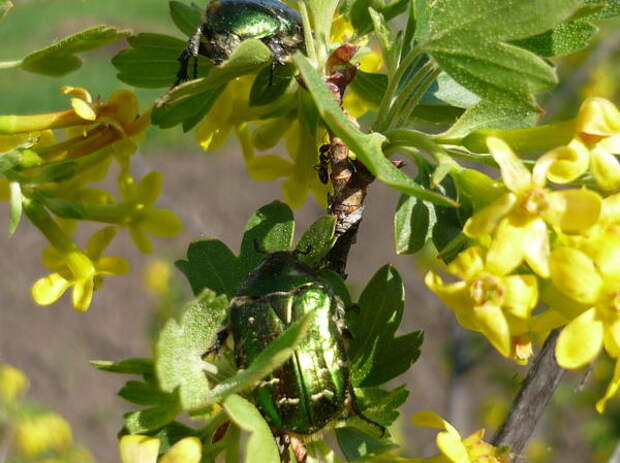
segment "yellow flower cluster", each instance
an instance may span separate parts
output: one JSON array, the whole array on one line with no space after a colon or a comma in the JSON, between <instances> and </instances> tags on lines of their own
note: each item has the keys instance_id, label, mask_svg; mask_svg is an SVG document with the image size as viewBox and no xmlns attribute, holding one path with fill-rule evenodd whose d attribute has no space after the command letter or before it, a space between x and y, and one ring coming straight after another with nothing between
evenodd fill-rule
<instances>
[{"instance_id":1,"label":"yellow flower cluster","mask_svg":"<svg viewBox=\"0 0 620 463\"><path fill-rule=\"evenodd\" d=\"M500 353L524 364L531 354L530 335L564 326L557 343L556 356L561 367L572 369L579 368L594 360L603 348L617 363L616 372L604 398L596 406L602 412L605 404L620 388L620 193L604 194L620 187L620 167L613 154L620 154L620 112L609 101L591 97L583 105L575 122L575 134L569 145L554 149L539 158L530 172L505 142L497 138L488 138L487 143L491 154L500 167L505 193L475 213L466 223L463 232L477 244L461 253L446 269L460 281L447 283L433 271L426 276L426 283L455 313L460 323L466 328L483 333ZM583 175L588 167L599 189L565 188L554 190L547 185L547 180L557 183L568 183ZM548 308L533 316L533 309L542 301Z\"/></svg>"},{"instance_id":2,"label":"yellow flower cluster","mask_svg":"<svg viewBox=\"0 0 620 463\"><path fill-rule=\"evenodd\" d=\"M130 173L130 158L137 150L136 141L150 124L150 111L139 114L137 97L128 90L116 90L107 102L93 99L89 92L82 88L64 87L60 91L70 97L71 109L62 112L27 116L0 116L0 153L11 153L17 160L16 175L8 175L13 184L17 184L27 216L49 241L52 247L44 252L43 262L53 273L37 281L32 288L33 299L40 305L55 303L69 287L73 287L73 306L80 311L88 310L94 290L100 287L104 276L125 274L129 271L129 264L122 258L101 256L115 235L117 227L127 227L136 246L143 252L152 252L152 246L148 234L163 237L173 236L181 230L181 224L175 213L154 207L162 186L162 175L153 171L137 183ZM76 227L64 223L66 219L87 220L111 224L93 235L84 251L71 239ZM117 180L122 200L117 201L108 192L87 186L106 177L112 159L117 159L121 172ZM65 140L57 141L53 129L65 129ZM12 192L7 181L0 190L3 199L11 199L1 191ZM52 218L50 212L56 215L57 219Z\"/></svg>"},{"instance_id":3,"label":"yellow flower cluster","mask_svg":"<svg viewBox=\"0 0 620 463\"><path fill-rule=\"evenodd\" d=\"M159 439L147 436L139 435L126 435L121 438L119 445L121 463L200 463L202 456L202 445L200 441L197 437L187 437L182 439L177 442L162 456L158 459L160 447L160 443Z\"/></svg>"},{"instance_id":4,"label":"yellow flower cluster","mask_svg":"<svg viewBox=\"0 0 620 463\"><path fill-rule=\"evenodd\" d=\"M478 430L463 440L458 431L448 422L432 411L422 411L413 416L412 421L415 425L443 430L437 434L436 443L442 454L427 458L413 458L411 462L422 463L510 463L508 448L497 448L483 440L484 436L484 429Z\"/></svg>"}]
</instances>

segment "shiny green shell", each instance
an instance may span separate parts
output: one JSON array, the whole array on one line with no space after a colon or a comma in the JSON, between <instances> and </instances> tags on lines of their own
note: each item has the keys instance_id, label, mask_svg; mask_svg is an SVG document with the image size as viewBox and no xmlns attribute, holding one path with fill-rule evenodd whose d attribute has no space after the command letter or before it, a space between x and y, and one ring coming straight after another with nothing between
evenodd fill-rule
<instances>
[{"instance_id":1,"label":"shiny green shell","mask_svg":"<svg viewBox=\"0 0 620 463\"><path fill-rule=\"evenodd\" d=\"M279 35L288 35L299 34L301 30L301 20L298 12L275 0L214 0L209 3L206 13L206 22L211 30L218 34L234 34L242 40L253 38L257 39Z\"/></svg>"},{"instance_id":2,"label":"shiny green shell","mask_svg":"<svg viewBox=\"0 0 620 463\"><path fill-rule=\"evenodd\" d=\"M247 368L261 351L265 348L292 323L313 309L317 311L313 323L304 339L290 359L260 383L253 393L256 404L273 427L280 431L308 435L318 431L331 421L343 414L347 406L347 395L350 384L348 363L339 325L342 315L342 305L327 283L320 279L310 268L296 260L293 253L280 252L272 254L248 277L231 303L231 326L235 344L235 355L239 368Z\"/></svg>"}]
</instances>

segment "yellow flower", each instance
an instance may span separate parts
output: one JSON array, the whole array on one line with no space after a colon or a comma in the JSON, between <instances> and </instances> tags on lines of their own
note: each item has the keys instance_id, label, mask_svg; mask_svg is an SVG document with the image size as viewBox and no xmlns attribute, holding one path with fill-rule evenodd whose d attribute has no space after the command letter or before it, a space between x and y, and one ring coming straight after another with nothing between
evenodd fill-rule
<instances>
[{"instance_id":1,"label":"yellow flower","mask_svg":"<svg viewBox=\"0 0 620 463\"><path fill-rule=\"evenodd\" d=\"M282 187L285 202L294 208L302 207L305 202L308 193L312 193L319 204L325 205L328 187L321 183L314 168L318 161L319 149L316 137L310 134L299 121L295 121L290 124L285 136L286 142L286 150L291 160L287 160L280 156L274 154L256 155L250 142L244 143L244 139L249 139L246 126L240 127L239 137L246 148L244 150L247 170L250 176L259 181L270 181L281 177L285 178Z\"/></svg>"},{"instance_id":2,"label":"yellow flower","mask_svg":"<svg viewBox=\"0 0 620 463\"><path fill-rule=\"evenodd\" d=\"M156 463L160 445L159 439L147 436L139 435L125 435L120 439L119 446L119 450L121 463Z\"/></svg>"},{"instance_id":3,"label":"yellow flower","mask_svg":"<svg viewBox=\"0 0 620 463\"><path fill-rule=\"evenodd\" d=\"M126 172L122 173L119 179L119 186L124 202L128 209L124 222L128 226L132 239L141 252L150 253L153 249L152 243L147 233L160 237L171 237L181 232L182 224L176 214L169 210L155 208L153 205L161 193L163 182L163 177L160 172L153 171L145 176L137 185L134 178Z\"/></svg>"},{"instance_id":4,"label":"yellow flower","mask_svg":"<svg viewBox=\"0 0 620 463\"><path fill-rule=\"evenodd\" d=\"M508 449L504 448L497 448L483 440L484 436L484 429L478 430L463 440L458 431L448 422L435 413L430 411L421 411L413 416L412 421L415 425L439 429L443 430L437 434L436 441L437 446L442 454L434 457L414 459L421 463L509 463Z\"/></svg>"},{"instance_id":5,"label":"yellow flower","mask_svg":"<svg viewBox=\"0 0 620 463\"><path fill-rule=\"evenodd\" d=\"M0 364L0 401L12 401L17 399L26 392L29 387L29 381L25 374L20 370L8 364Z\"/></svg>"},{"instance_id":6,"label":"yellow flower","mask_svg":"<svg viewBox=\"0 0 620 463\"><path fill-rule=\"evenodd\" d=\"M498 138L490 137L487 143L493 157L500 166L503 181L509 192L474 214L466 223L463 231L468 236L482 241L490 239L487 261L488 269L495 273L508 274L524 261L539 275L545 278L549 276L549 256L550 250L548 225L562 232L572 233L588 229L599 219L602 201L598 194L587 189L552 191L545 188L545 180L549 159L539 160L531 174L505 142Z\"/></svg>"},{"instance_id":7,"label":"yellow flower","mask_svg":"<svg viewBox=\"0 0 620 463\"><path fill-rule=\"evenodd\" d=\"M140 435L126 435L121 438L119 445L121 459L121 463L157 463L160 444L159 439ZM159 459L159 463L200 463L202 456L202 445L200 440L196 437L186 437L176 443Z\"/></svg>"},{"instance_id":8,"label":"yellow flower","mask_svg":"<svg viewBox=\"0 0 620 463\"><path fill-rule=\"evenodd\" d=\"M32 294L34 301L41 305L48 305L53 303L61 297L68 288L73 286L72 302L75 309L81 311L86 311L89 307L92 298L93 292L101 286L104 276L126 274L129 270L129 264L125 259L118 257L102 257L103 250L109 245L116 233L115 227L109 226L95 233L88 242L87 249L84 254L76 245L64 250L54 249L44 252L44 262L48 268L59 271L38 280L32 287Z\"/></svg>"},{"instance_id":9,"label":"yellow flower","mask_svg":"<svg viewBox=\"0 0 620 463\"><path fill-rule=\"evenodd\" d=\"M452 283L445 283L442 278L433 272L429 272L425 278L426 284L455 314L459 323L467 329L483 333L500 353L507 357L511 357L519 363L526 363L532 351L527 349L529 342L525 336L528 331L527 321L538 300L537 278L533 275L509 275L497 272L489 266L488 258L481 247L475 246L460 253L454 261L449 264L448 272L457 276L463 280Z\"/></svg>"},{"instance_id":10,"label":"yellow flower","mask_svg":"<svg viewBox=\"0 0 620 463\"><path fill-rule=\"evenodd\" d=\"M596 97L591 97L584 101L575 120L575 134L569 145L556 148L543 156L553 160L547 176L552 181L558 183L567 183L574 180L584 173L589 168L598 185L605 190L612 190L620 187L620 164L614 155L620 154L620 112L610 101Z\"/></svg>"},{"instance_id":11,"label":"yellow flower","mask_svg":"<svg viewBox=\"0 0 620 463\"><path fill-rule=\"evenodd\" d=\"M222 147L227 139L232 130L242 123L253 119L253 112L249 106L249 95L252 84L252 76L245 76L237 78L230 82L224 90L218 97L213 106L197 127L195 134L196 139L202 148L206 151L215 151Z\"/></svg>"},{"instance_id":12,"label":"yellow flower","mask_svg":"<svg viewBox=\"0 0 620 463\"><path fill-rule=\"evenodd\" d=\"M20 418L15 430L15 441L18 452L25 457L33 458L50 451L62 451L68 449L73 443L72 432L69 424L60 416L54 413L48 413L37 416Z\"/></svg>"}]
</instances>

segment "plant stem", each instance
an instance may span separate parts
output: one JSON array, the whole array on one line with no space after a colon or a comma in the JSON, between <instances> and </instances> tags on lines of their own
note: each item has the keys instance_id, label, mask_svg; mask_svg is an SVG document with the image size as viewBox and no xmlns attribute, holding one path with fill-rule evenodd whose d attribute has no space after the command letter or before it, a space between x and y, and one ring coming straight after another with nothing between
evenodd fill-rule
<instances>
[{"instance_id":1,"label":"plant stem","mask_svg":"<svg viewBox=\"0 0 620 463\"><path fill-rule=\"evenodd\" d=\"M555 346L560 330L556 329L550 333L541 350L536 357L533 364L514 401L509 414L505 421L494 437L492 443L496 446L509 446L513 455L520 455L543 413L546 406L559 384L564 371L557 363L555 357Z\"/></svg>"}]
</instances>

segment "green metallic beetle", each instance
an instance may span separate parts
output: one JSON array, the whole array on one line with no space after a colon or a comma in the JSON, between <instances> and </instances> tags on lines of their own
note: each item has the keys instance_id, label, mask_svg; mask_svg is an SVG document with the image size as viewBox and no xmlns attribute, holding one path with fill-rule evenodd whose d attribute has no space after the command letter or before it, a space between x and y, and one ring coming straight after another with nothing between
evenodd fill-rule
<instances>
[{"instance_id":1,"label":"green metallic beetle","mask_svg":"<svg viewBox=\"0 0 620 463\"><path fill-rule=\"evenodd\" d=\"M186 47L178 59L181 65L175 86L189 78L188 71L189 60L200 55L208 57L216 65L226 60L241 42L247 39L259 39L265 43L273 53L274 63L284 64L285 58L296 51L304 48L303 29L300 15L297 11L276 0L212 0L207 6L205 20L188 42ZM197 77L196 60L195 62L193 77Z\"/></svg>"},{"instance_id":2,"label":"green metallic beetle","mask_svg":"<svg viewBox=\"0 0 620 463\"><path fill-rule=\"evenodd\" d=\"M294 322L312 310L316 311L314 320L305 337L291 358L259 383L253 393L255 402L274 430L281 434L308 436L318 432L331 422L346 415L351 411L383 431L383 427L362 415L358 410L350 378L350 369L344 342L344 306L329 285L308 266L298 261L296 252L277 252L269 255L245 280L230 305L230 321L228 330L232 330L236 360L238 368L247 368L255 358ZM218 343L222 343L228 333L226 329L218 335Z\"/></svg>"}]
</instances>

